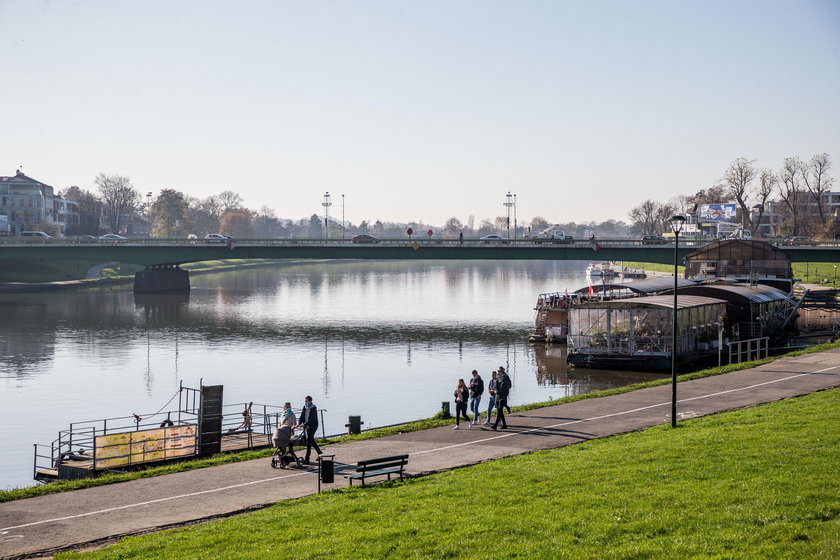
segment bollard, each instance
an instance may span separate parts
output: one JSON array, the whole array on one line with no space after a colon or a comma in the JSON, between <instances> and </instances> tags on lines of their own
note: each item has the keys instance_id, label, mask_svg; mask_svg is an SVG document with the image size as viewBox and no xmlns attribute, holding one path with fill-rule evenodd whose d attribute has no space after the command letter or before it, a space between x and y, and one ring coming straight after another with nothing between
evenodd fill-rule
<instances>
[{"instance_id":1,"label":"bollard","mask_svg":"<svg viewBox=\"0 0 840 560\"><path fill-rule=\"evenodd\" d=\"M443 401L442 404L441 408L442 418L447 419L451 417L450 409L450 405L449 401Z\"/></svg>"},{"instance_id":2,"label":"bollard","mask_svg":"<svg viewBox=\"0 0 840 560\"><path fill-rule=\"evenodd\" d=\"M360 434L361 430L361 425L365 423L361 421L361 416L348 416L348 423L344 426L349 428L348 433L351 435Z\"/></svg>"}]
</instances>

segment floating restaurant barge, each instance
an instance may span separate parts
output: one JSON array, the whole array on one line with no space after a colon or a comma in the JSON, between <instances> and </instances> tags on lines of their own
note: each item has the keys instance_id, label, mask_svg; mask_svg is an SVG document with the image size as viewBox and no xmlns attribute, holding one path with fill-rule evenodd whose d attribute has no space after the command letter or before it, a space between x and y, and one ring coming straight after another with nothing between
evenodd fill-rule
<instances>
[{"instance_id":1,"label":"floating restaurant barge","mask_svg":"<svg viewBox=\"0 0 840 560\"><path fill-rule=\"evenodd\" d=\"M793 328L797 310L808 292L794 283L788 256L768 244L750 240L726 240L711 243L686 257L686 278L677 278L677 306L674 310L674 278L663 277L628 283L608 283L594 284L558 299L558 294L544 294L538 299L536 325L531 340L556 341L563 338L568 342L568 363L578 367L666 371L671 368L671 354L675 349L679 366L720 358L723 349L740 353L744 343L749 353L754 345L766 354L770 340L780 340ZM678 327L676 349L672 348L672 324L675 312Z\"/></svg>"}]
</instances>

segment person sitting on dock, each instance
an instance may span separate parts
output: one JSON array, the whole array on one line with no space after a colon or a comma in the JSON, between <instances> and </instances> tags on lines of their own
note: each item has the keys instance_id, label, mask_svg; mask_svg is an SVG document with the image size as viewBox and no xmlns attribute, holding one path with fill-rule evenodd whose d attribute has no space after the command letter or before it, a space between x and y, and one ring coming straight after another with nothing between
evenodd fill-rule
<instances>
[{"instance_id":1,"label":"person sitting on dock","mask_svg":"<svg viewBox=\"0 0 840 560\"><path fill-rule=\"evenodd\" d=\"M229 433L233 433L241 430L246 431L250 431L252 423L252 416L251 409L254 402L250 402L246 405L242 415L243 415L243 419L242 423L238 426L234 428L228 430Z\"/></svg>"}]
</instances>

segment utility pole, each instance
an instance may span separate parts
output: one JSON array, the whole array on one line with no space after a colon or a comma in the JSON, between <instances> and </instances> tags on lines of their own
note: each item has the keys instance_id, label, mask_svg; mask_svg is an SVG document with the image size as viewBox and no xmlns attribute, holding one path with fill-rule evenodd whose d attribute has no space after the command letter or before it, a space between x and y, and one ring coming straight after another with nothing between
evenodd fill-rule
<instances>
[{"instance_id":1,"label":"utility pole","mask_svg":"<svg viewBox=\"0 0 840 560\"><path fill-rule=\"evenodd\" d=\"M517 234L517 202L516 197L518 196L514 193L513 197L514 223L514 240L516 240Z\"/></svg>"},{"instance_id":2,"label":"utility pole","mask_svg":"<svg viewBox=\"0 0 840 560\"><path fill-rule=\"evenodd\" d=\"M344 240L345 236L345 195L341 193L342 207L342 240Z\"/></svg>"},{"instance_id":3,"label":"utility pole","mask_svg":"<svg viewBox=\"0 0 840 560\"><path fill-rule=\"evenodd\" d=\"M324 213L325 235L325 239L329 239L328 220L328 215L329 207L332 205L329 192L325 192L322 204L324 208Z\"/></svg>"},{"instance_id":4,"label":"utility pole","mask_svg":"<svg viewBox=\"0 0 840 560\"><path fill-rule=\"evenodd\" d=\"M507 218L506 222L507 228L507 238L510 239L510 232L511 212L511 208L513 205L512 199L513 195L508 191L504 205L507 209Z\"/></svg>"}]
</instances>

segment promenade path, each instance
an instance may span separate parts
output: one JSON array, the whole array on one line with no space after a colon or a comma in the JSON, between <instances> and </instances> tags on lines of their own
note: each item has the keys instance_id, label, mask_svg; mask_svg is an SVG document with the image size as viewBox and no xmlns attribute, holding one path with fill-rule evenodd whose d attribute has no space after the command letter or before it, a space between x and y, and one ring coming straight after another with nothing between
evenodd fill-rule
<instances>
[{"instance_id":1,"label":"promenade path","mask_svg":"<svg viewBox=\"0 0 840 560\"><path fill-rule=\"evenodd\" d=\"M273 470L267 458L0 504L0 558L44 557L61 550L107 544L117 538L236 514L317 492L316 468ZM638 430L670 422L670 384L623 394L542 408L509 416L508 429L498 431L477 427L455 431L449 426L375 439L327 446L325 453L335 454L337 464L336 483L324 488L342 488L348 484L342 476L357 460L409 453L408 473L418 476L505 457ZM824 352L782 359L751 369L678 384L678 416L683 419L757 405L840 386L840 348Z\"/></svg>"}]
</instances>

